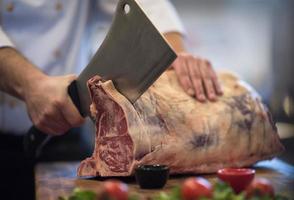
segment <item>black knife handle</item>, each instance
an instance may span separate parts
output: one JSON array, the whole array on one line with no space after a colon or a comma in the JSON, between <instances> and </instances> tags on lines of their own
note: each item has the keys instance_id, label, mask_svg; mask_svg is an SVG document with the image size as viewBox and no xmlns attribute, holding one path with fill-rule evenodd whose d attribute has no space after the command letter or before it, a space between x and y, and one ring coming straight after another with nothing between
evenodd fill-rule
<instances>
[{"instance_id":1,"label":"black knife handle","mask_svg":"<svg viewBox=\"0 0 294 200\"><path fill-rule=\"evenodd\" d=\"M82 117L83 115L81 111L81 105L78 93L77 86L77 81L75 80L73 81L72 81L70 85L68 87L68 93L71 98L71 99L76 107L79 111Z\"/></svg>"}]
</instances>

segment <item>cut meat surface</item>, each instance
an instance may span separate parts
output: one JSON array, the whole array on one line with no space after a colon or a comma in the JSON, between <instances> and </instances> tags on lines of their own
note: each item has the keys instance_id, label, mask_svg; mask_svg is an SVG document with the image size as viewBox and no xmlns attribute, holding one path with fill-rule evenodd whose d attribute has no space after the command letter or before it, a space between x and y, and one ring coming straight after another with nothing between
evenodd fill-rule
<instances>
[{"instance_id":1,"label":"cut meat surface","mask_svg":"<svg viewBox=\"0 0 294 200\"><path fill-rule=\"evenodd\" d=\"M96 121L96 134L94 151L92 156L82 161L78 169L78 176L128 176L132 175L136 166L143 164L164 164L169 166L172 174L193 173L212 173L223 167L242 167L249 166L260 160L272 158L284 149L280 142L275 125L268 110L262 103L260 98L252 88L230 73L220 73L219 77L224 89L224 95L215 102L200 103L185 93L179 84L175 72L171 70L164 73L133 105L122 95L117 91L111 81L104 82L97 76L88 81L88 86L92 97L91 112Z\"/></svg>"}]
</instances>

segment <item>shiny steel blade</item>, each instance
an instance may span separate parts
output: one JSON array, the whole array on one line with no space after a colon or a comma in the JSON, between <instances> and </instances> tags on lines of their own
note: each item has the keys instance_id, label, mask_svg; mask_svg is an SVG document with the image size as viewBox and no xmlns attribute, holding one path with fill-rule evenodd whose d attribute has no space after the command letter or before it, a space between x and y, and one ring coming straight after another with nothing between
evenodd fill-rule
<instances>
[{"instance_id":1,"label":"shiny steel blade","mask_svg":"<svg viewBox=\"0 0 294 200\"><path fill-rule=\"evenodd\" d=\"M140 97L164 71L172 62L177 56L162 36L150 21L135 0L120 0L117 6L115 15L110 29L104 41L86 68L81 73L77 80L77 89L80 102L80 107L79 109L83 116L89 115L90 97L86 82L92 77L96 75L100 76L105 80L112 80L117 90L133 103ZM126 12L128 6L130 12Z\"/></svg>"}]
</instances>

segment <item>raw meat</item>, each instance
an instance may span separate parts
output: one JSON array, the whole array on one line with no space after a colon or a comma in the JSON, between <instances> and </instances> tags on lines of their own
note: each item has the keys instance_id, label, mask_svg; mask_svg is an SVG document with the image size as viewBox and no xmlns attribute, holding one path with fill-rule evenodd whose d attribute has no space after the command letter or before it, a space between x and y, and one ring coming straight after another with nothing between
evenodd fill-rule
<instances>
[{"instance_id":1,"label":"raw meat","mask_svg":"<svg viewBox=\"0 0 294 200\"><path fill-rule=\"evenodd\" d=\"M95 148L92 156L81 162L78 171L78 176L127 176L132 175L135 167L142 164L164 164L169 166L172 174L187 173L212 173L223 167L240 167L249 166L260 160L272 158L284 149L280 142L275 125L268 110L261 102L260 98L254 90L230 73L218 74L224 90L224 95L215 102L200 103L185 93L179 84L174 71L170 70L162 75L133 105L117 91L111 81L104 82L96 76L88 81L88 85L92 98L91 112L96 121L96 131Z\"/></svg>"}]
</instances>

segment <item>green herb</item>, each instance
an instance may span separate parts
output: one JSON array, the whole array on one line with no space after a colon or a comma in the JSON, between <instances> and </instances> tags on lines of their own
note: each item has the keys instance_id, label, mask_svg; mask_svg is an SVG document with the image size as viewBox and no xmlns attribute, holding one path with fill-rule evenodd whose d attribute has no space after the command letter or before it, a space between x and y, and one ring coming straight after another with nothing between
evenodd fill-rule
<instances>
[{"instance_id":1,"label":"green herb","mask_svg":"<svg viewBox=\"0 0 294 200\"><path fill-rule=\"evenodd\" d=\"M139 200L141 199L137 196L139 195L135 195L133 194L128 196L128 200Z\"/></svg>"},{"instance_id":2,"label":"green herb","mask_svg":"<svg viewBox=\"0 0 294 200\"><path fill-rule=\"evenodd\" d=\"M171 196L168 194L164 192L160 192L159 194L152 198L152 200L171 200Z\"/></svg>"},{"instance_id":3,"label":"green herb","mask_svg":"<svg viewBox=\"0 0 294 200\"><path fill-rule=\"evenodd\" d=\"M92 191L88 190L82 190L79 188L75 188L72 195L67 198L63 197L60 197L57 199L62 200L96 200L97 196L95 195L97 194Z\"/></svg>"},{"instance_id":4,"label":"green herb","mask_svg":"<svg viewBox=\"0 0 294 200\"><path fill-rule=\"evenodd\" d=\"M179 200L181 199L181 195L180 188L181 187L177 186L173 188L170 193L162 192L161 192L157 195L152 198L152 200Z\"/></svg>"},{"instance_id":5,"label":"green herb","mask_svg":"<svg viewBox=\"0 0 294 200\"><path fill-rule=\"evenodd\" d=\"M274 199L275 200L290 200L286 197L281 195L276 195Z\"/></svg>"},{"instance_id":6,"label":"green herb","mask_svg":"<svg viewBox=\"0 0 294 200\"><path fill-rule=\"evenodd\" d=\"M58 200L97 200L98 198L97 194L95 192L88 190L83 190L79 188L75 188L70 196L66 198L67 197L61 197L63 196L58 197ZM133 194L129 195L128 200L137 200L141 199L136 195Z\"/></svg>"},{"instance_id":7,"label":"green herb","mask_svg":"<svg viewBox=\"0 0 294 200\"><path fill-rule=\"evenodd\" d=\"M238 195L234 193L233 189L227 184L222 182L217 182L214 187L213 198L213 200L245 200L245 195L243 193L239 194Z\"/></svg>"},{"instance_id":8,"label":"green herb","mask_svg":"<svg viewBox=\"0 0 294 200\"><path fill-rule=\"evenodd\" d=\"M173 188L171 192L172 198L171 200L177 200L181 199L181 190L180 186L177 186Z\"/></svg>"}]
</instances>

